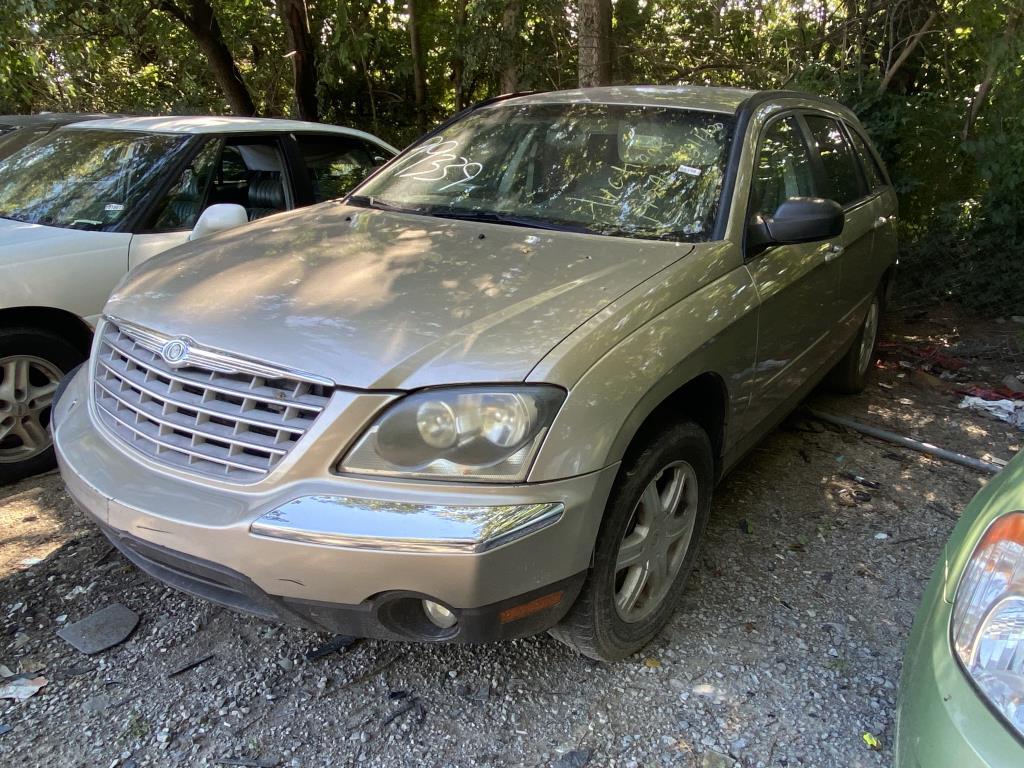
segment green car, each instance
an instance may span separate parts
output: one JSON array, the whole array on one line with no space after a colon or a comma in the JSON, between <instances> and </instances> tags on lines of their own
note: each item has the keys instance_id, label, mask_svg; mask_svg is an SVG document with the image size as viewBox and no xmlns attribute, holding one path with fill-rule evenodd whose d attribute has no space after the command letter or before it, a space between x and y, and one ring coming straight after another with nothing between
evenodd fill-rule
<instances>
[{"instance_id":1,"label":"green car","mask_svg":"<svg viewBox=\"0 0 1024 768\"><path fill-rule=\"evenodd\" d=\"M1022 452L966 506L936 568L913 627L904 664L897 714L895 758L896 768L959 768L1024 766L1024 456Z\"/></svg>"}]
</instances>

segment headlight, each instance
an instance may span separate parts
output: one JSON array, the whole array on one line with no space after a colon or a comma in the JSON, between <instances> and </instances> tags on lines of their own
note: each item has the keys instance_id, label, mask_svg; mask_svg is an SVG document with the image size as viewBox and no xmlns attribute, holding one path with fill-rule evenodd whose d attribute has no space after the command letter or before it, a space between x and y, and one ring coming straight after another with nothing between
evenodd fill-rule
<instances>
[{"instance_id":1,"label":"headlight","mask_svg":"<svg viewBox=\"0 0 1024 768\"><path fill-rule=\"evenodd\" d=\"M961 579L954 603L952 631L954 649L964 668L987 698L1024 737L1024 512L1015 512L997 519L989 528L975 549Z\"/></svg>"},{"instance_id":2,"label":"headlight","mask_svg":"<svg viewBox=\"0 0 1024 768\"><path fill-rule=\"evenodd\" d=\"M339 464L339 471L361 474L515 482L524 480L532 460L566 393L556 386L540 386L454 388L425 391L405 397L384 412Z\"/></svg>"}]
</instances>

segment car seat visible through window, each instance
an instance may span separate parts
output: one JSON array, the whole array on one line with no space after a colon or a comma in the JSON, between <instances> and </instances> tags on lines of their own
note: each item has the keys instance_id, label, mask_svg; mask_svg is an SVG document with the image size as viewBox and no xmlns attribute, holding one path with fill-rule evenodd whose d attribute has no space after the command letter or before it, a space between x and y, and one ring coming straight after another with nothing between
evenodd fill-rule
<instances>
[{"instance_id":1,"label":"car seat visible through window","mask_svg":"<svg viewBox=\"0 0 1024 768\"><path fill-rule=\"evenodd\" d=\"M250 221L264 217L284 210L286 206L284 191L280 172L260 172L253 174L249 181L248 188L248 198L246 209Z\"/></svg>"}]
</instances>

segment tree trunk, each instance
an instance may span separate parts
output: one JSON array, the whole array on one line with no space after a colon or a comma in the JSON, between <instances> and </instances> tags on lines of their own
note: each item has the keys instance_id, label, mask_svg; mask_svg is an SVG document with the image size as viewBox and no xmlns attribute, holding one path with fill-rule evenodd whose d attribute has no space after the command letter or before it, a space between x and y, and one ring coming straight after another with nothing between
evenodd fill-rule
<instances>
[{"instance_id":1,"label":"tree trunk","mask_svg":"<svg viewBox=\"0 0 1024 768\"><path fill-rule=\"evenodd\" d=\"M462 110L467 104L465 85L465 60L462 52L466 41L466 30L467 0L456 0L455 18L456 24L455 42L451 64L452 79L454 91L454 99L456 112Z\"/></svg>"},{"instance_id":2,"label":"tree trunk","mask_svg":"<svg viewBox=\"0 0 1024 768\"><path fill-rule=\"evenodd\" d=\"M316 91L318 79L315 48L310 31L306 0L278 0L279 11L285 26L286 44L289 51L287 55L291 60L298 119L314 122L319 120L318 101Z\"/></svg>"},{"instance_id":3,"label":"tree trunk","mask_svg":"<svg viewBox=\"0 0 1024 768\"><path fill-rule=\"evenodd\" d=\"M207 60L208 65L215 80L227 99L233 113L240 115L251 116L256 114L255 104L227 45L209 0L156 0L155 7L178 21L190 32ZM188 3L184 7L179 5L178 1Z\"/></svg>"},{"instance_id":4,"label":"tree trunk","mask_svg":"<svg viewBox=\"0 0 1024 768\"><path fill-rule=\"evenodd\" d=\"M924 23L918 31L912 35L895 61L888 69L885 73L878 89L878 94L881 95L887 90L895 75L906 62L917 47L925 34L938 17L939 12L936 10L931 12Z\"/></svg>"},{"instance_id":5,"label":"tree trunk","mask_svg":"<svg viewBox=\"0 0 1024 768\"><path fill-rule=\"evenodd\" d=\"M426 103L426 69L425 52L422 45L421 24L421 13L425 0L408 0L409 31L413 73L413 82L414 98L417 126L420 132L425 132L427 126Z\"/></svg>"},{"instance_id":6,"label":"tree trunk","mask_svg":"<svg viewBox=\"0 0 1024 768\"><path fill-rule=\"evenodd\" d=\"M502 52L504 60L500 75L500 91L504 94L512 93L518 90L519 84L518 58L519 48L519 32L520 18L522 14L522 0L506 0L502 16L501 30Z\"/></svg>"},{"instance_id":7,"label":"tree trunk","mask_svg":"<svg viewBox=\"0 0 1024 768\"><path fill-rule=\"evenodd\" d=\"M578 67L579 87L585 87L607 85L611 84L611 0L579 0L578 9Z\"/></svg>"},{"instance_id":8,"label":"tree trunk","mask_svg":"<svg viewBox=\"0 0 1024 768\"><path fill-rule=\"evenodd\" d=\"M963 141L967 141L971 136L975 125L983 107L989 96L994 84L1003 59L1013 50L1013 42L1017 34L1017 26L1023 16L1018 8L1017 13L1009 14L1001 45L993 46L986 68L985 75L970 102L970 107L965 122L961 137Z\"/></svg>"}]
</instances>

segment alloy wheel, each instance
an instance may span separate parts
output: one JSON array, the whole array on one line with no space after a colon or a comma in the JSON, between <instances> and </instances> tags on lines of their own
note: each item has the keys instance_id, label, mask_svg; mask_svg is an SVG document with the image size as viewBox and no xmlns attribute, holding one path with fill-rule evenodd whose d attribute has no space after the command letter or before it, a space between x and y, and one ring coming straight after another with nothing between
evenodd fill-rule
<instances>
[{"instance_id":1,"label":"alloy wheel","mask_svg":"<svg viewBox=\"0 0 1024 768\"><path fill-rule=\"evenodd\" d=\"M617 552L614 582L614 601L617 614L626 624L642 621L658 610L675 581L686 556L697 519L699 492L696 472L688 462L678 461L665 466L647 485L634 508Z\"/></svg>"},{"instance_id":2,"label":"alloy wheel","mask_svg":"<svg viewBox=\"0 0 1024 768\"><path fill-rule=\"evenodd\" d=\"M871 362L878 328L879 314L879 302L875 299L869 307L864 323L858 359L858 371L862 374L866 372Z\"/></svg>"},{"instance_id":3,"label":"alloy wheel","mask_svg":"<svg viewBox=\"0 0 1024 768\"><path fill-rule=\"evenodd\" d=\"M48 428L53 397L64 374L52 363L38 357L23 355L0 358L0 463L15 463L30 459L46 451L51 446L51 437Z\"/></svg>"}]
</instances>

